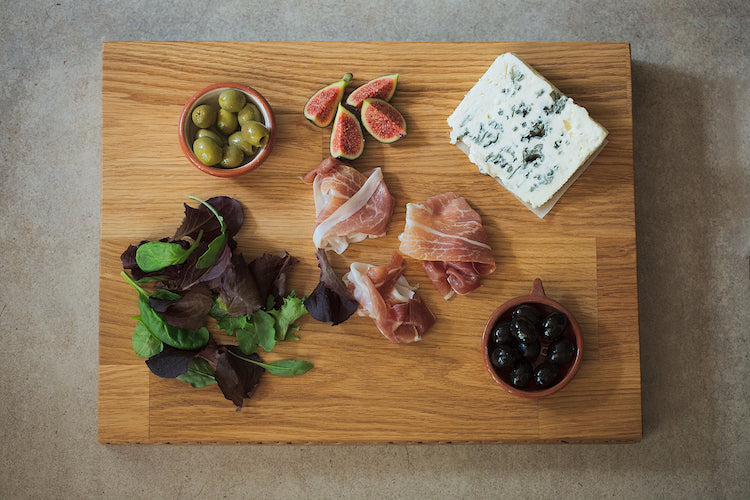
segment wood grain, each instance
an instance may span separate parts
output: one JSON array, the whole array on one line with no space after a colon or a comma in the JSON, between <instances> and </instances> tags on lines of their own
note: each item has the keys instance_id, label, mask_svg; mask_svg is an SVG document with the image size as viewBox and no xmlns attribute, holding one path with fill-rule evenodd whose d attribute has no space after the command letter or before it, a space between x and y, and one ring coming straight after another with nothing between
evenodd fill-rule
<instances>
[{"instance_id":1,"label":"wood grain","mask_svg":"<svg viewBox=\"0 0 750 500\"><path fill-rule=\"evenodd\" d=\"M104 42L103 49L101 263L100 267L99 440L106 443L319 443L632 442L642 438L634 212L630 56L628 44L571 43L227 42ZM383 265L397 247L407 204L451 189L466 198L482 217L498 262L498 270L474 293L445 302L430 285L417 262L408 259L407 279L421 285L420 294L439 319L421 342L413 345L391 345L368 318L354 317L336 328L303 317L299 342L285 342L264 358L305 358L316 364L305 376L290 378L265 375L253 399L238 413L215 386L195 390L182 382L154 377L129 346L137 307L135 292L120 278L120 253L131 243L171 235L180 222L187 197L235 196L245 206L246 222L237 240L246 257L287 250L300 259L289 284L302 295L311 292L319 277L311 236L314 206L310 187L297 179L326 157L329 129L318 129L302 118L302 108L310 93L352 71L355 86L377 76L399 72L399 86L392 102L408 120L409 136L389 146L367 140L363 156L354 163L362 171L380 165L397 205L386 237L354 244L342 256L330 255L335 269L342 275L354 260ZM543 220L538 219L493 180L480 174L448 139L447 117L498 54L512 50L585 108L610 131L608 146ZM548 295L569 307L582 325L585 341L584 362L577 376L567 388L542 401L527 401L503 392L492 380L482 364L480 339L485 320L496 306L514 296L527 293L534 278L542 278ZM219 81L241 81L259 90L273 106L278 120L278 144L268 162L255 172L235 180L212 178L189 165L177 145L177 121L184 103L198 89Z\"/></svg>"}]
</instances>

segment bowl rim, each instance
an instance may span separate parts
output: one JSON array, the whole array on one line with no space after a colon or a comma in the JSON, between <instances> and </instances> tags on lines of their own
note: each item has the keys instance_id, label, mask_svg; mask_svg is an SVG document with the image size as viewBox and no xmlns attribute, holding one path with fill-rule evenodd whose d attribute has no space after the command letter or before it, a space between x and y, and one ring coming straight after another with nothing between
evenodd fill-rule
<instances>
[{"instance_id":1,"label":"bowl rim","mask_svg":"<svg viewBox=\"0 0 750 500\"><path fill-rule=\"evenodd\" d=\"M219 82L207 86L198 91L188 99L181 112L178 126L179 142L182 151L185 156L195 167L204 172L219 177L227 178L240 176L257 168L265 161L271 152L276 136L276 123L273 111L267 100L258 91L251 87L237 82ZM214 168L206 165L199 161L195 156L185 137L185 132L193 105L206 94L215 90L229 88L239 90L248 95L258 104L269 131L268 141L251 161L235 168L227 169Z\"/></svg>"},{"instance_id":2,"label":"bowl rim","mask_svg":"<svg viewBox=\"0 0 750 500\"><path fill-rule=\"evenodd\" d=\"M535 399L546 397L556 393L569 384L579 370L582 361L583 351L583 336L579 324L573 315L560 303L546 296L541 278L536 278L533 283L529 294L515 297L507 301L494 310L486 322L481 341L483 358L485 366L493 380L509 393L521 397ZM489 346L492 328L498 319L509 310L523 303L535 303L544 305L558 310L567 316L571 329L576 340L576 355L573 362L565 376L556 384L543 390L530 391L514 387L499 376L492 365L490 359Z\"/></svg>"}]
</instances>

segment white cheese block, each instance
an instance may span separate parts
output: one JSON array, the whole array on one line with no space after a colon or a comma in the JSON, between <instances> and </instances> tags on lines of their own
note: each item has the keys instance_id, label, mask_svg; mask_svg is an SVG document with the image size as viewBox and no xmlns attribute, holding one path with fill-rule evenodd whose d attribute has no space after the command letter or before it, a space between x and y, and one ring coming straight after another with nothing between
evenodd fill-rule
<instances>
[{"instance_id":1,"label":"white cheese block","mask_svg":"<svg viewBox=\"0 0 750 500\"><path fill-rule=\"evenodd\" d=\"M606 143L607 130L590 118L587 111L564 95L542 76L511 53L506 53L499 56L469 92L447 120L451 128L450 143L459 145L479 171L496 179L515 196L539 216L543 217Z\"/></svg>"}]
</instances>

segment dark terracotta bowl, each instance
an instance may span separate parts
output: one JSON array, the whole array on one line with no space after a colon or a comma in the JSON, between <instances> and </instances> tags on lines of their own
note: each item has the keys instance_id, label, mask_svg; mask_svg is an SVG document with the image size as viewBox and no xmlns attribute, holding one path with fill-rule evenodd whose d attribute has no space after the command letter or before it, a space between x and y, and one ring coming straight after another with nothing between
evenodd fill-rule
<instances>
[{"instance_id":1,"label":"dark terracotta bowl","mask_svg":"<svg viewBox=\"0 0 750 500\"><path fill-rule=\"evenodd\" d=\"M526 398L541 398L549 396L564 388L573 378L577 372L581 364L583 349L583 341L580 327L575 318L565 307L545 295L541 279L537 278L533 283L530 294L513 298L496 309L487 321L482 337L482 351L485 365L493 380L509 393ZM490 362L490 355L493 348L493 342L491 332L497 321L509 321L513 310L521 304L530 304L536 307L544 316L554 311L559 311L567 315L568 323L563 335L575 344L576 352L572 360L559 366L559 370L555 383L545 388L541 388L532 381L528 386L521 388L511 385L508 373L509 368L497 368ZM542 343L541 355L532 363L535 367L545 359L548 346Z\"/></svg>"},{"instance_id":2,"label":"dark terracotta bowl","mask_svg":"<svg viewBox=\"0 0 750 500\"><path fill-rule=\"evenodd\" d=\"M204 172L219 177L235 177L243 175L256 169L266 160L271 152L276 136L276 124L274 114L270 106L264 97L251 87L242 84L231 82L224 82L211 85L194 94L186 103L181 114L179 122L179 140L181 148L186 157L195 167ZM197 128L193 123L191 118L193 110L199 105L208 103L214 105L218 108L218 96L225 89L235 89L244 93L248 101L256 105L262 114L265 125L269 131L268 141L250 160L237 167L229 169L208 166L199 161L192 151L192 144Z\"/></svg>"}]
</instances>

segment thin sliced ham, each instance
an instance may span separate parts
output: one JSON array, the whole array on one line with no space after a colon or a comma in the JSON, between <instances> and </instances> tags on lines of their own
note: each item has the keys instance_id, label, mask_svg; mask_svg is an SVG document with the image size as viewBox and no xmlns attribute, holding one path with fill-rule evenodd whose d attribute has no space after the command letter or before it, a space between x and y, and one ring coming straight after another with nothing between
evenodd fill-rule
<instances>
[{"instance_id":1,"label":"thin sliced ham","mask_svg":"<svg viewBox=\"0 0 750 500\"><path fill-rule=\"evenodd\" d=\"M379 266L355 262L350 265L350 272L344 276L344 281L359 304L357 313L362 316L368 316L373 319L379 331L392 343L409 343L419 341L422 336L435 322L435 317L415 291L416 287L411 286L403 275L406 268L406 263L401 255L395 252L389 265Z\"/></svg>"},{"instance_id":2,"label":"thin sliced ham","mask_svg":"<svg viewBox=\"0 0 750 500\"><path fill-rule=\"evenodd\" d=\"M399 236L400 244L399 251L403 254L421 261L426 274L444 298L449 299L454 293L463 294L469 293L481 285L481 278L493 272L496 266L489 240L482 224L481 218L465 199L452 192L448 192L431 197L422 204L408 203L406 209L406 220L404 232Z\"/></svg>"},{"instance_id":3,"label":"thin sliced ham","mask_svg":"<svg viewBox=\"0 0 750 500\"><path fill-rule=\"evenodd\" d=\"M334 251L339 254L343 253L350 243L358 242L367 238L384 237L393 212L394 200L390 194L384 181L381 169L377 168L365 175L341 161L333 158L327 158L315 169L310 172L303 178L303 182L312 183L316 212L316 216L313 240L317 248Z\"/></svg>"}]
</instances>

